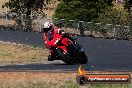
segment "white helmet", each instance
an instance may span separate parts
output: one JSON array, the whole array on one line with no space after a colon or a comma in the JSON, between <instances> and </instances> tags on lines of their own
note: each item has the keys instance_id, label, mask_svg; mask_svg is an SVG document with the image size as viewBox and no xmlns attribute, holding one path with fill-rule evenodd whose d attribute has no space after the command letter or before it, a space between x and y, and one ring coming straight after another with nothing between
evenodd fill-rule
<instances>
[{"instance_id":1,"label":"white helmet","mask_svg":"<svg viewBox=\"0 0 132 88\"><path fill-rule=\"evenodd\" d=\"M51 22L45 22L43 25L43 31L46 32L50 31L53 27L53 23Z\"/></svg>"},{"instance_id":2,"label":"white helmet","mask_svg":"<svg viewBox=\"0 0 132 88\"><path fill-rule=\"evenodd\" d=\"M53 23L49 22L45 22L43 26L43 28L48 28L53 27Z\"/></svg>"}]
</instances>

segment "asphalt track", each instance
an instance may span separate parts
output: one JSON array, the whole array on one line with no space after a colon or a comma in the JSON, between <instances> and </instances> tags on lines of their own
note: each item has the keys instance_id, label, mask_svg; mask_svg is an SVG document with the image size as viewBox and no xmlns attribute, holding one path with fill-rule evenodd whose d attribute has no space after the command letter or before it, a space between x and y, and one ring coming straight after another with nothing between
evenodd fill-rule
<instances>
[{"instance_id":1,"label":"asphalt track","mask_svg":"<svg viewBox=\"0 0 132 88\"><path fill-rule=\"evenodd\" d=\"M81 44L83 47L86 53L89 58L89 60L88 64L82 66L87 70L106 71L132 71L132 42L123 40L117 40L105 39L97 38L81 37L77 37L77 42ZM26 64L11 65L7 65L1 64L0 67L0 71L76 71L77 69L80 65L67 65L61 61L57 61L51 62L45 61L45 62ZM44 43L43 42L43 33L28 32L12 31L0 31L0 41L21 43L24 44L32 45L36 45L40 47L45 47Z\"/></svg>"}]
</instances>

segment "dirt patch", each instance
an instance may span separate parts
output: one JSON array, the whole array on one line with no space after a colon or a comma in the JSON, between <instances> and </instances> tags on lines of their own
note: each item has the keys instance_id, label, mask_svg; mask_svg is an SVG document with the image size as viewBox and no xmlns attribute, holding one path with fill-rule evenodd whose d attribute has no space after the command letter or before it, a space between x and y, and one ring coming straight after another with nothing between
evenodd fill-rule
<instances>
[{"instance_id":1,"label":"dirt patch","mask_svg":"<svg viewBox=\"0 0 132 88\"><path fill-rule=\"evenodd\" d=\"M0 14L4 12L6 12L10 9L4 8L2 8L2 4L3 5L10 0L0 0Z\"/></svg>"},{"instance_id":2,"label":"dirt patch","mask_svg":"<svg viewBox=\"0 0 132 88\"><path fill-rule=\"evenodd\" d=\"M15 26L16 24L14 20L1 19L0 20L0 25L7 26Z\"/></svg>"}]
</instances>

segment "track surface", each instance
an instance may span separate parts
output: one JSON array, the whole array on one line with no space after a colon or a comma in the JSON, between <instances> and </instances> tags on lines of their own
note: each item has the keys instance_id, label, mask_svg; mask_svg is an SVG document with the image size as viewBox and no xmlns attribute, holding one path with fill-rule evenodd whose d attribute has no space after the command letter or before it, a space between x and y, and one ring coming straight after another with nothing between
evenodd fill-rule
<instances>
[{"instance_id":1,"label":"track surface","mask_svg":"<svg viewBox=\"0 0 132 88\"><path fill-rule=\"evenodd\" d=\"M100 71L104 70L111 71L132 71L132 42L121 40L113 40L101 39L97 38L93 39L88 37L78 37L77 42L81 44L83 47L86 53L89 58L89 63L82 66L87 70L96 70ZM46 71L44 70L56 71L54 70L63 71L76 71L79 65L67 65L62 62L63 61L57 61L51 62L45 61L47 62L40 62L40 64L36 64L12 65L1 65L0 67L0 71L20 71L37 70L37 71L41 70ZM26 32L22 32L16 31L18 32L8 31L0 31L0 41L4 41L20 43L24 44L33 45L37 45L40 47L44 47L43 39L43 35L42 33Z\"/></svg>"}]
</instances>

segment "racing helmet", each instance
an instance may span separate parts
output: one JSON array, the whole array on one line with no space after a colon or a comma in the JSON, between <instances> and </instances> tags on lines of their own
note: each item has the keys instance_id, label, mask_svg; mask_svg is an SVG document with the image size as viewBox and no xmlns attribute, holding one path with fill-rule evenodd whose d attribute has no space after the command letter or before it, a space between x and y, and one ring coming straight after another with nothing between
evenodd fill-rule
<instances>
[{"instance_id":1,"label":"racing helmet","mask_svg":"<svg viewBox=\"0 0 132 88\"><path fill-rule=\"evenodd\" d=\"M45 22L43 25L43 31L46 32L50 31L53 27L53 23L51 22Z\"/></svg>"}]
</instances>

